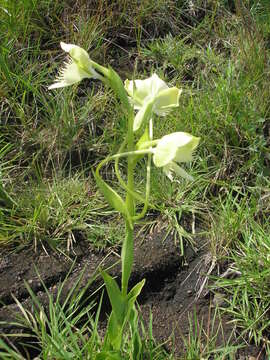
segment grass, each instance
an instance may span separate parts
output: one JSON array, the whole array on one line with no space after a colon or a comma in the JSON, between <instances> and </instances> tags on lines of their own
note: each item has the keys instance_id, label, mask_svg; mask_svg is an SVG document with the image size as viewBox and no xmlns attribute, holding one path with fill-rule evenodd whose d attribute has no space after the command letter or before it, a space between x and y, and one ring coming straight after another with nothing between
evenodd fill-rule
<instances>
[{"instance_id":1,"label":"grass","mask_svg":"<svg viewBox=\"0 0 270 360\"><path fill-rule=\"evenodd\" d=\"M269 119L270 65L269 61L270 9L268 0L204 1L146 1L143 7L136 1L114 1L104 7L102 1L96 0L93 7L81 0L74 5L61 0L24 0L19 3L1 0L0 5L1 50L0 55L1 136L0 141L1 173L0 194L0 243L2 247L46 246L70 248L75 240L80 237L98 247L115 245L119 240L119 227L114 225L120 219L105 204L92 179L91 169L110 152L117 151L126 125L120 115L121 111L112 93L95 82L87 82L55 93L46 91L57 72L60 61L59 40L82 45L97 62L113 65L123 78L144 78L154 71L171 84L183 88L179 110L175 110L166 120L156 119L155 138L168 132L185 131L201 137L201 143L194 160L187 168L196 180L191 183L180 181L171 183L157 171L153 169L151 200L155 212L169 232L173 232L183 254L187 242L194 244L193 222L200 223L199 230L208 234L210 255L222 269L220 276L214 279L213 291L225 293L229 304L222 310L231 316L239 332L248 341L264 346L269 356L269 242L270 234L268 221L270 188L269 177L270 124ZM138 167L138 189L144 191L144 177ZM222 276L231 268L235 277Z\"/></svg>"},{"instance_id":2,"label":"grass","mask_svg":"<svg viewBox=\"0 0 270 360\"><path fill-rule=\"evenodd\" d=\"M269 224L264 228L252 219L242 234L242 241L236 250L231 254L231 264L232 272L238 275L234 278L223 278L217 280L216 285L226 293L227 297L226 312L232 315L232 320L237 326L243 335L247 335L248 339L255 341L256 345L262 342L269 352L269 340L267 339L270 323L268 316L268 311L270 303L268 288L269 280Z\"/></svg>"},{"instance_id":3,"label":"grass","mask_svg":"<svg viewBox=\"0 0 270 360\"><path fill-rule=\"evenodd\" d=\"M68 280L69 274L59 286L56 295L52 295L49 290L41 280L46 296L46 308L41 302L39 298L32 290L29 285L26 285L35 311L31 311L24 306L15 298L16 303L19 308L21 313L16 322L16 326L22 329L20 336L25 341L29 338L27 346L22 344L19 349L14 346L9 346L0 339L0 354L2 360L11 359L21 360L27 358L32 358L36 355L45 360L54 358L61 359L75 359L79 360L88 359L92 359L102 351L102 339L99 334L102 326L100 319L102 301L103 296L99 294L100 301L97 303L97 292L91 293L89 289L94 277L90 280L88 284L81 289L80 283L83 273L83 271L67 294L65 287ZM140 319L137 327L131 327L129 332L123 341L123 351L121 355L121 359L134 359L133 354L136 354L136 359L152 359L161 360L170 359L171 357L161 346L156 344L152 334L152 325L150 316L147 330Z\"/></svg>"},{"instance_id":4,"label":"grass","mask_svg":"<svg viewBox=\"0 0 270 360\"><path fill-rule=\"evenodd\" d=\"M190 318L190 327L188 337L183 337L186 352L182 360L205 359L209 359L213 358L217 360L228 359L232 360L236 358L237 350L244 346L242 344L238 345L233 344L234 330L232 326L230 337L226 339L219 310L216 307L214 310L209 307L209 312L206 326L203 323L206 319L199 321L195 310L192 316ZM220 339L222 339L223 345L220 347Z\"/></svg>"}]
</instances>

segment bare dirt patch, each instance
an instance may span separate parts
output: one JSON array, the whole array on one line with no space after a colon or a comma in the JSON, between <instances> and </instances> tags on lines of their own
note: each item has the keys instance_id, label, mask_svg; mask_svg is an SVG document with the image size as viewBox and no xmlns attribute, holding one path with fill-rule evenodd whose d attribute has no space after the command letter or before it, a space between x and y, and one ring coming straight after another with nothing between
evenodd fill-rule
<instances>
[{"instance_id":1,"label":"bare dirt patch","mask_svg":"<svg viewBox=\"0 0 270 360\"><path fill-rule=\"evenodd\" d=\"M147 326L150 310L153 315L153 334L158 342L167 341L165 345L168 351L172 351L174 343L176 356L183 356L185 352L183 337L187 337L190 330L190 321L195 311L198 323L204 328L206 335L213 316L211 294L205 292L204 296L198 297L198 290L207 271L206 251L201 248L196 252L190 248L186 248L185 257L181 256L178 248L170 237L163 241L163 234L156 231L144 239L136 238L134 269L131 279L130 285L134 284L141 279L146 278L146 284L140 297L141 312ZM110 273L120 280L119 249L112 251L96 251L84 241L80 241L67 256L49 249L47 255L42 248L35 252L31 249L26 249L18 253L2 255L0 259L0 322L4 321L8 323L0 326L0 333L16 333L20 331L16 326L8 324L18 314L19 310L12 295L19 299L26 308L31 309L31 300L25 286L24 281L29 284L42 303L46 306L47 297L40 280L40 277L51 292L56 295L59 284L74 265L63 290L62 297L69 291L85 267L80 287L86 286L96 272L101 263L103 268L110 268ZM236 334L232 334L233 328L227 323L226 319L218 320L214 328L218 329L218 322L222 322L222 336L218 333L216 345L223 346L232 335L231 340L234 343ZM235 359L250 359L244 356L258 356L259 350L253 347L242 350ZM100 287L103 281L98 276L88 289L89 293ZM108 302L104 306L104 311L109 312Z\"/></svg>"}]
</instances>

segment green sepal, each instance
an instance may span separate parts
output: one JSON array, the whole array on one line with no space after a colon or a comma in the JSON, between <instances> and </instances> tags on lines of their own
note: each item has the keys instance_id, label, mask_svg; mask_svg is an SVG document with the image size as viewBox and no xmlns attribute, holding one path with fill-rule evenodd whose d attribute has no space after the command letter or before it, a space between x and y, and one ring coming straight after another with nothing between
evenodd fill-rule
<instances>
[{"instance_id":1,"label":"green sepal","mask_svg":"<svg viewBox=\"0 0 270 360\"><path fill-rule=\"evenodd\" d=\"M123 83L121 79L117 73L110 67L109 68L108 73L107 77L108 76L109 83L111 87L115 92L119 98L121 102L124 106L127 111L130 112L132 111L132 107L131 106Z\"/></svg>"}]
</instances>

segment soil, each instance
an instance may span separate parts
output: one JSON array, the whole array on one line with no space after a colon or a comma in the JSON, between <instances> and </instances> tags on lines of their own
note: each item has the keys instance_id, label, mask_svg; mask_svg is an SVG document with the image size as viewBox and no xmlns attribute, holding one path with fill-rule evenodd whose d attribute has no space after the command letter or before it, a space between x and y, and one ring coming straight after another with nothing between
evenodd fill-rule
<instances>
[{"instance_id":1,"label":"soil","mask_svg":"<svg viewBox=\"0 0 270 360\"><path fill-rule=\"evenodd\" d=\"M233 343L236 336L235 331L225 318L217 318L211 334L208 330L212 328L215 310L215 300L206 288L199 294L202 285L205 279L205 275L211 266L210 258L205 246L205 241L198 237L197 242L197 252L189 247L185 250L185 257L181 257L179 249L170 237L163 241L163 233L157 230L143 238L137 238L135 242L135 255L134 268L130 282L131 286L145 277L146 283L139 299L142 316L145 320L146 327L149 320L150 309L153 315L153 334L158 343L166 341L165 348L170 352L175 348L175 356L183 356L185 351L185 345L183 338L187 339L190 331L190 323L195 313L198 326L203 328L207 336L217 334L216 347L224 345L230 337ZM31 309L31 301L24 282L28 283L41 302L46 306L47 298L41 279L52 294L56 294L59 284L66 276L70 272L62 293L63 298L85 268L80 285L81 287L86 286L93 276L97 274L100 264L103 268L110 268L110 273L120 280L119 249L115 249L108 251L98 251L94 249L86 242L82 240L76 243L68 255L49 249L40 248L35 252L33 248L25 249L17 253L2 254L0 258L0 321L6 321L5 325L0 325L0 333L19 333L20 329L9 323L19 314L19 309L14 300L14 296L22 303L25 308ZM236 355L236 359L263 359L259 349L252 346L244 348ZM102 283L101 278L97 276L89 288L89 293L99 288ZM109 313L109 303L105 300L104 311ZM218 330L221 324L223 331ZM14 341L19 341L15 336Z\"/></svg>"}]
</instances>

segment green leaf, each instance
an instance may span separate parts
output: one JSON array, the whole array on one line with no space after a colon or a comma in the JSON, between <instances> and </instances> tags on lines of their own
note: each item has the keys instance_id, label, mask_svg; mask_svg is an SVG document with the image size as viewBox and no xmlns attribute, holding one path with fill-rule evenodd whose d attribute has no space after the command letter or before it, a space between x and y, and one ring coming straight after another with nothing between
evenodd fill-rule
<instances>
[{"instance_id":1,"label":"green leaf","mask_svg":"<svg viewBox=\"0 0 270 360\"><path fill-rule=\"evenodd\" d=\"M100 190L111 207L118 211L128 219L130 219L130 216L127 208L125 203L118 193L109 186L106 182L102 180L98 173L98 169L94 174L96 182Z\"/></svg>"},{"instance_id":2,"label":"green leaf","mask_svg":"<svg viewBox=\"0 0 270 360\"><path fill-rule=\"evenodd\" d=\"M108 294L112 308L112 310L116 317L116 319L120 327L124 322L127 310L127 299L123 297L123 296L116 281L108 274L104 271L101 271L101 274L104 280Z\"/></svg>"},{"instance_id":3,"label":"green leaf","mask_svg":"<svg viewBox=\"0 0 270 360\"><path fill-rule=\"evenodd\" d=\"M126 235L122 245L121 253L122 269L122 290L123 290L125 294L127 294L128 284L128 283L132 269L134 258L134 237L133 230L129 225L127 222L126 227Z\"/></svg>"},{"instance_id":4,"label":"green leaf","mask_svg":"<svg viewBox=\"0 0 270 360\"><path fill-rule=\"evenodd\" d=\"M120 350L122 341L122 336L124 325L120 327L116 319L116 317L114 312L113 311L110 315L108 322L105 338L104 343L104 349L111 350L111 349L116 350Z\"/></svg>"},{"instance_id":5,"label":"green leaf","mask_svg":"<svg viewBox=\"0 0 270 360\"><path fill-rule=\"evenodd\" d=\"M146 127L143 134L138 141L135 146L136 150L144 150L146 147L143 145L149 143L149 129L147 125ZM135 164L146 155L135 155L133 158L133 160L134 164Z\"/></svg>"},{"instance_id":6,"label":"green leaf","mask_svg":"<svg viewBox=\"0 0 270 360\"><path fill-rule=\"evenodd\" d=\"M133 302L134 305L136 299L140 293L145 283L145 279L144 279L138 283L132 288L128 294L127 298L129 303Z\"/></svg>"},{"instance_id":7,"label":"green leaf","mask_svg":"<svg viewBox=\"0 0 270 360\"><path fill-rule=\"evenodd\" d=\"M108 75L108 79L111 87L115 92L119 98L121 102L124 106L127 111L128 109L128 113L132 111L132 108L129 102L129 100L123 83L121 79L117 73L110 67L109 68Z\"/></svg>"},{"instance_id":8,"label":"green leaf","mask_svg":"<svg viewBox=\"0 0 270 360\"><path fill-rule=\"evenodd\" d=\"M135 302L143 287L145 283L145 279L143 279L143 280L135 285L130 291L127 296L127 300L128 304L127 305L126 317L129 321L130 317L132 320L132 313L134 310L134 306Z\"/></svg>"},{"instance_id":9,"label":"green leaf","mask_svg":"<svg viewBox=\"0 0 270 360\"><path fill-rule=\"evenodd\" d=\"M142 347L142 343L140 335L138 329L138 313L135 307L135 305L131 311L130 316L129 322L130 320L130 325L132 329L132 341L133 345L132 358L134 360L139 360L141 359Z\"/></svg>"},{"instance_id":10,"label":"green leaf","mask_svg":"<svg viewBox=\"0 0 270 360\"><path fill-rule=\"evenodd\" d=\"M96 355L95 360L122 360L124 359L121 355L119 351L103 351Z\"/></svg>"},{"instance_id":11,"label":"green leaf","mask_svg":"<svg viewBox=\"0 0 270 360\"><path fill-rule=\"evenodd\" d=\"M14 89L15 85L13 80L12 71L11 73L9 66L7 65L11 63L8 62L8 56L5 56L0 53L0 67L4 77L8 84L11 89Z\"/></svg>"},{"instance_id":12,"label":"green leaf","mask_svg":"<svg viewBox=\"0 0 270 360\"><path fill-rule=\"evenodd\" d=\"M144 144L148 142L149 142L150 138L149 137L149 129L150 128L146 127L143 134L140 138L136 144L136 150L141 150L145 149L145 148Z\"/></svg>"}]
</instances>

